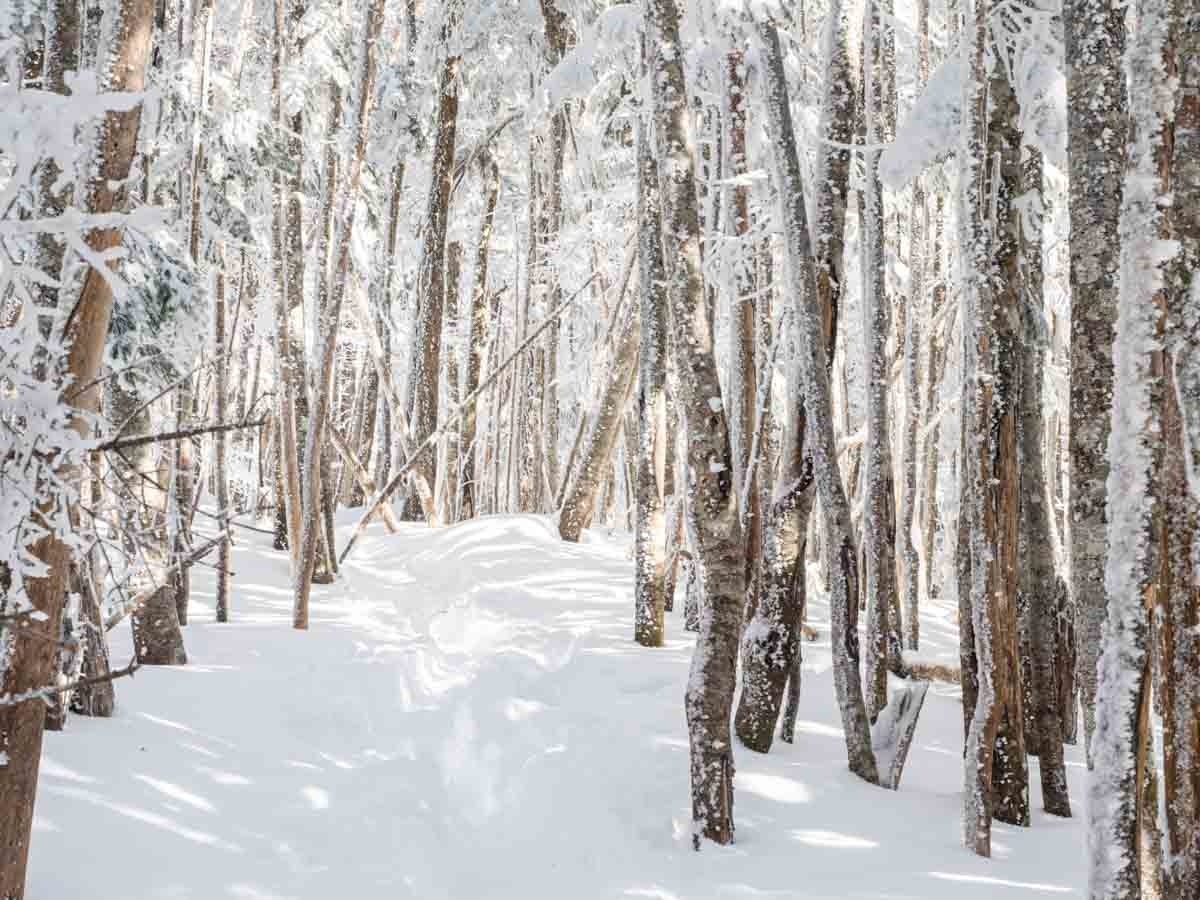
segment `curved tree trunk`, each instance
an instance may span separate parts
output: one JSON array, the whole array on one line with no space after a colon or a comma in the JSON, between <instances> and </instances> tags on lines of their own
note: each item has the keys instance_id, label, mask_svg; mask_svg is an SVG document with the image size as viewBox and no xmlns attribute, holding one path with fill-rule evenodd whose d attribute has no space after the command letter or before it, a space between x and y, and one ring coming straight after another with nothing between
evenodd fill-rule
<instances>
[{"instance_id":1,"label":"curved tree trunk","mask_svg":"<svg viewBox=\"0 0 1200 900\"><path fill-rule=\"evenodd\" d=\"M694 160L688 116L688 105L677 0L646 0L649 23L650 74L658 145L659 173L663 202L666 258L673 260L668 273L675 355L687 432L687 464L693 476L688 507L704 577L705 598L685 701L689 729L694 840L697 848L702 837L723 845L733 841L733 758L729 723L734 689L744 593L744 550L732 477L733 460L713 344L713 325L705 294Z\"/></svg>"}]
</instances>

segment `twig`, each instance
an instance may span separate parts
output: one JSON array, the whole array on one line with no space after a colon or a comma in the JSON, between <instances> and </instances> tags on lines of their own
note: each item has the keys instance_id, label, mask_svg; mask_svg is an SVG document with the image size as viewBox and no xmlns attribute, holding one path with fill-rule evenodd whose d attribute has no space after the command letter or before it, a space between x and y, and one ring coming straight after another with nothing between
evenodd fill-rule
<instances>
[{"instance_id":1,"label":"twig","mask_svg":"<svg viewBox=\"0 0 1200 900\"><path fill-rule=\"evenodd\" d=\"M199 426L172 431L112 440L99 444L95 449L104 451L117 450L149 444L189 438L212 433L217 433L262 426L268 421L265 418L248 422L238 422Z\"/></svg>"}]
</instances>

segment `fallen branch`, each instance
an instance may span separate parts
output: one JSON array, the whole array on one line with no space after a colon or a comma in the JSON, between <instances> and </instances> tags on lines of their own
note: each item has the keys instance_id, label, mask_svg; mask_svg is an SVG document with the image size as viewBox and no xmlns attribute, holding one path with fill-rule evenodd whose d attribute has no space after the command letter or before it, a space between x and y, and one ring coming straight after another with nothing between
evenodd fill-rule
<instances>
[{"instance_id":1,"label":"fallen branch","mask_svg":"<svg viewBox=\"0 0 1200 900\"><path fill-rule=\"evenodd\" d=\"M134 657L126 666L102 675L78 678L61 685L56 685L35 689L18 694L0 697L0 708L17 705L30 700L49 697L55 694L73 691L79 688L112 681L125 676L132 676L141 666Z\"/></svg>"},{"instance_id":2,"label":"fallen branch","mask_svg":"<svg viewBox=\"0 0 1200 900\"><path fill-rule=\"evenodd\" d=\"M530 335L465 398L451 411L446 420L439 428L434 429L414 451L385 486L367 505L367 510L357 523L349 540L338 559L339 565L344 563L361 533L381 505L385 503L415 467L422 454L430 449L474 404L478 399L507 368L530 348L536 341L569 307L597 277L599 273L593 273L574 293L549 314Z\"/></svg>"},{"instance_id":3,"label":"fallen branch","mask_svg":"<svg viewBox=\"0 0 1200 900\"><path fill-rule=\"evenodd\" d=\"M172 431L112 440L99 444L95 449L103 451L119 450L149 444L190 438L207 434L218 433L263 426L267 422L266 418L248 422L222 423L212 425L198 426Z\"/></svg>"}]
</instances>

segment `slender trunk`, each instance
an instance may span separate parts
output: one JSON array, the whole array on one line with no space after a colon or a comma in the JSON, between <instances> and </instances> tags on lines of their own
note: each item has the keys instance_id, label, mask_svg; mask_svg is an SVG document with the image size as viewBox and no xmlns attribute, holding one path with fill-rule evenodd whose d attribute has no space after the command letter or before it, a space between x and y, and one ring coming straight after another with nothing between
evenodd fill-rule
<instances>
[{"instance_id":1,"label":"slender trunk","mask_svg":"<svg viewBox=\"0 0 1200 900\"><path fill-rule=\"evenodd\" d=\"M733 458L713 347L712 318L705 299L694 159L688 117L688 101L676 0L647 0L651 53L650 76L658 144L659 173L664 213L665 255L673 261L668 274L673 328L679 330L674 344L687 430L687 462L692 476L689 509L704 576L705 599L685 702L690 737L693 829L696 847L703 837L725 845L733 840L733 759L729 724L734 690L744 588L743 545L732 478Z\"/></svg>"},{"instance_id":2,"label":"slender trunk","mask_svg":"<svg viewBox=\"0 0 1200 900\"><path fill-rule=\"evenodd\" d=\"M892 610L896 600L895 499L888 417L888 402L891 382L887 346L891 325L890 305L886 296L883 197L878 173L879 151L865 150L866 185L861 196L863 300L866 398L866 435L863 455L866 481L861 549L865 560L865 594L868 612L865 687L867 713L873 723L887 702L887 673L897 631ZM887 128L883 122L885 85L878 83L883 67L886 39L875 41L875 33L884 28L876 0L872 0L864 25L863 51L865 144L870 148Z\"/></svg>"},{"instance_id":3,"label":"slender trunk","mask_svg":"<svg viewBox=\"0 0 1200 900\"><path fill-rule=\"evenodd\" d=\"M665 381L668 317L665 265L663 257L658 175L646 121L641 121L638 133L638 251L640 334L637 407L639 428L637 460L637 511L635 527L635 640L644 646L657 647L663 644L666 573L665 480L667 433Z\"/></svg>"},{"instance_id":4,"label":"slender trunk","mask_svg":"<svg viewBox=\"0 0 1200 900\"><path fill-rule=\"evenodd\" d=\"M295 577L293 628L308 628L308 604L316 558L318 535L323 525L320 519L320 485L325 431L329 408L341 308L350 274L350 244L356 216L357 196L369 132L370 117L374 99L376 67L376 46L382 27L384 0L373 0L368 16L359 85L358 107L355 122L355 142L348 172L338 204L340 219L330 276L333 280L327 307L320 310L319 357L304 459L303 487L304 508L301 523L301 545Z\"/></svg>"},{"instance_id":5,"label":"slender trunk","mask_svg":"<svg viewBox=\"0 0 1200 900\"><path fill-rule=\"evenodd\" d=\"M232 545L228 532L231 515L227 466L227 433L219 430L214 436L216 496L219 517L218 526L227 533L219 545L216 575L216 617L218 622L228 622L231 554ZM228 348L226 344L225 279L225 252L222 246L216 253L216 288L214 302L214 330L213 334L215 371L213 389L214 393L213 414L217 422L225 422L228 391L227 373L228 361Z\"/></svg>"},{"instance_id":6,"label":"slender trunk","mask_svg":"<svg viewBox=\"0 0 1200 900\"><path fill-rule=\"evenodd\" d=\"M486 156L481 163L481 176L483 180L484 207L478 233L467 345L467 366L465 391L468 396L478 388L486 357L486 335L489 323L487 296L488 265L495 213L500 191L499 169L491 156ZM479 487L476 483L476 434L477 412L473 405L464 416L459 441L463 458L461 482L462 486L462 519L470 519L479 513ZM493 327L498 327L498 321L492 321Z\"/></svg>"},{"instance_id":7,"label":"slender trunk","mask_svg":"<svg viewBox=\"0 0 1200 900\"><path fill-rule=\"evenodd\" d=\"M798 371L805 390L806 427L811 429L813 472L825 521L826 551L831 560L829 589L834 680L851 772L876 785L879 779L860 679L856 607L858 575L850 526L850 510L838 470L826 346L820 327L822 309L818 305L816 269L810 243L803 189L781 49L776 27L769 22L761 26L768 133L775 160L784 215L783 226L789 258L790 291L797 306Z\"/></svg>"},{"instance_id":8,"label":"slender trunk","mask_svg":"<svg viewBox=\"0 0 1200 900\"><path fill-rule=\"evenodd\" d=\"M458 85L459 57L446 49L439 80L437 118L421 262L421 271L418 295L419 308L413 344L413 359L411 380L410 417L413 439L419 446L437 427L438 392L445 279L444 266L446 238L453 174L455 143L459 104ZM432 451L422 453L416 464L417 474L431 486L435 484L435 457ZM448 43L457 26L457 8L450 8L443 26L443 42Z\"/></svg>"},{"instance_id":9,"label":"slender trunk","mask_svg":"<svg viewBox=\"0 0 1200 900\"><path fill-rule=\"evenodd\" d=\"M797 662L800 652L798 637L805 593L803 560L808 523L815 501L813 448L809 446L807 406L798 369L790 373L789 395L800 397L785 435L776 478L777 487L767 505L762 537L761 587L753 601L743 643L743 687L735 719L736 732L745 746L760 752L769 751L788 679L799 693ZM823 104L831 144L823 151L816 203L815 290L826 372L833 356L842 283L842 257L849 172L849 153L841 147L851 141L855 82L850 69L848 44L849 26L847 5L839 1L830 6L825 46L830 72Z\"/></svg>"},{"instance_id":10,"label":"slender trunk","mask_svg":"<svg viewBox=\"0 0 1200 900\"><path fill-rule=\"evenodd\" d=\"M459 383L459 363L461 352L461 345L459 321L459 289L461 272L462 244L456 241L449 244L446 267L446 284L443 316L448 340L445 350L443 363L446 374L447 396L450 410L456 408L460 402ZM447 432L445 440L445 463L443 467L444 505L443 521L452 522L457 519L459 492L459 471L461 451L458 442L458 430Z\"/></svg>"},{"instance_id":11,"label":"slender trunk","mask_svg":"<svg viewBox=\"0 0 1200 900\"><path fill-rule=\"evenodd\" d=\"M46 708L38 698L0 708L0 731L8 763L0 768L0 896L17 900L25 896L25 878ZM28 623L22 640L13 643L3 674L0 695L10 696L45 687L51 680L72 552L64 538L52 533L38 540L31 552L45 567L43 576L25 580L28 601L40 615ZM136 148L142 107L139 102L127 110L106 113L97 129L95 170L86 188L87 210L91 213L121 212ZM144 89L153 23L153 0L122 0L107 28L106 68L100 80L103 89L138 94ZM65 368L73 384L93 384L100 367L113 304L111 285L96 269L88 268L64 336L70 342ZM79 413L71 420L81 439L88 439L87 413L94 412L98 405L99 385L72 394L69 402ZM98 256L110 253L122 243L122 231L118 226L94 230L86 237L91 251ZM54 477L71 482L79 477L77 471L62 468Z\"/></svg>"},{"instance_id":12,"label":"slender trunk","mask_svg":"<svg viewBox=\"0 0 1200 900\"><path fill-rule=\"evenodd\" d=\"M1021 195L1034 200L1026 210L1021 234L1022 284L1025 295L1020 303L1022 338L1019 354L1020 378L1020 466L1019 581L1020 605L1026 614L1029 655L1030 744L1038 756L1044 807L1049 814L1070 816L1057 686L1058 600L1063 588L1055 564L1044 467L1043 374L1048 334L1045 328L1042 267L1042 219L1040 209L1042 193L1042 156L1037 150L1027 150L1022 172Z\"/></svg>"},{"instance_id":13,"label":"slender trunk","mask_svg":"<svg viewBox=\"0 0 1200 900\"><path fill-rule=\"evenodd\" d=\"M592 520L603 475L610 467L621 427L621 422L637 370L639 342L639 318L635 306L630 312L614 354L611 372L604 391L570 488L566 495L559 518L559 533L564 540L577 542L583 530L589 526Z\"/></svg>"},{"instance_id":14,"label":"slender trunk","mask_svg":"<svg viewBox=\"0 0 1200 900\"><path fill-rule=\"evenodd\" d=\"M287 243L287 203L288 183L286 175L281 171L277 173L273 201L273 249L277 283L275 299L276 408L279 464L276 473L276 549L290 549L293 576L298 570L301 500L296 418L298 394L304 393L302 373L297 370L291 333L288 280L296 274L289 269ZM285 125L282 103L282 78L287 23L284 0L275 0L275 33L272 90L274 119L282 129Z\"/></svg>"}]
</instances>

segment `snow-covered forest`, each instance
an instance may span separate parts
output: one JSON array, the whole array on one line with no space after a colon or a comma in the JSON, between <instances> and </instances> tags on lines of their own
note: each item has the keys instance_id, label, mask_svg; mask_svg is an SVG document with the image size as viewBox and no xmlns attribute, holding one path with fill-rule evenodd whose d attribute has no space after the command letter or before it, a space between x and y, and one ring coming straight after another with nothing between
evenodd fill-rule
<instances>
[{"instance_id":1,"label":"snow-covered forest","mask_svg":"<svg viewBox=\"0 0 1200 900\"><path fill-rule=\"evenodd\" d=\"M1200 900L1200 0L0 0L0 899L19 900L582 897Z\"/></svg>"}]
</instances>

